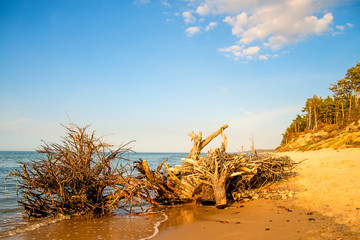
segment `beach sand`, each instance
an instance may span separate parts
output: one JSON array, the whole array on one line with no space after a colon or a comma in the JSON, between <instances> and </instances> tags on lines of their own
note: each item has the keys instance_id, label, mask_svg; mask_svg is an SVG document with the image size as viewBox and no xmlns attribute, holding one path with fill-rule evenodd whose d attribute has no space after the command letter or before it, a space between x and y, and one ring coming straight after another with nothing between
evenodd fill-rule
<instances>
[{"instance_id":1,"label":"beach sand","mask_svg":"<svg viewBox=\"0 0 360 240\"><path fill-rule=\"evenodd\" d=\"M308 210L315 211L326 216L331 217L338 223L347 225L354 231L360 232L360 149L346 149L336 150L327 149L323 150L308 152L296 152L282 153L297 162L303 161L297 170L298 176L292 179L288 183L288 187L298 189L298 193L294 202L296 205Z\"/></svg>"},{"instance_id":2,"label":"beach sand","mask_svg":"<svg viewBox=\"0 0 360 240\"><path fill-rule=\"evenodd\" d=\"M336 223L331 219L315 212L309 212L291 205L288 201L280 200L267 200L261 199L246 203L242 205L236 205L228 209L220 210L214 209L210 209L206 212L202 209L194 215L194 211L189 214L187 222L181 224L177 223L173 223L171 219L176 219L176 217L172 217L160 227L160 234L153 239L163 240L168 239L176 240L185 239L189 240L212 239L244 239L248 240L263 239L275 239L279 240L300 239L357 239L356 234L352 233L347 226ZM189 222L191 218L195 221Z\"/></svg>"},{"instance_id":3,"label":"beach sand","mask_svg":"<svg viewBox=\"0 0 360 240\"><path fill-rule=\"evenodd\" d=\"M198 239L224 239L228 240L237 239L249 240L254 239L298 239L330 239L334 240L351 239L360 239L360 149L344 149L340 150L324 150L309 152L300 152L278 153L280 155L289 155L295 162L300 162L296 170L296 176L276 184L271 188L278 189L286 189L295 191L294 197L284 200L271 200L261 199L239 204L234 204L228 208L220 210L210 206L184 205L164 209L162 214L143 216L131 216L127 218L116 216L98 219L69 219L10 237L5 239L146 239L154 233L153 223L163 221L159 227L160 232L153 239L157 240L168 239L174 240L179 239L193 240Z\"/></svg>"},{"instance_id":4,"label":"beach sand","mask_svg":"<svg viewBox=\"0 0 360 240\"><path fill-rule=\"evenodd\" d=\"M190 224L173 224L169 221L163 224L160 229L160 233L155 239L273 239L360 239L360 149L348 149L336 150L329 149L309 152L294 152L278 153L278 155L286 155L299 164L296 170L296 176L276 184L273 188L294 190L296 193L294 197L286 200L266 200L262 199L245 203L243 208L231 208L227 210L212 210L202 214Z\"/></svg>"}]
</instances>

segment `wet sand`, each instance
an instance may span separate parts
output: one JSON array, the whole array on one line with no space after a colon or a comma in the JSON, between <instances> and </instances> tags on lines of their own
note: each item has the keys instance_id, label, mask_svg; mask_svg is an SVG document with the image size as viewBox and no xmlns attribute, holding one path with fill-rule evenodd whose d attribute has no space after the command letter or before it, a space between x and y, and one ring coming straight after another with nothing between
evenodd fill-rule
<instances>
[{"instance_id":1,"label":"wet sand","mask_svg":"<svg viewBox=\"0 0 360 240\"><path fill-rule=\"evenodd\" d=\"M154 224L164 219L164 213L157 213L159 214L139 215L132 215L126 216L122 215L118 215L99 218L81 217L75 217L70 219L66 219L58 222L36 228L34 225L35 229L4 238L8 240L35 240L46 239L63 240L67 239L80 240L94 240L101 239L118 240L141 239L150 236L154 233Z\"/></svg>"},{"instance_id":2,"label":"wet sand","mask_svg":"<svg viewBox=\"0 0 360 240\"><path fill-rule=\"evenodd\" d=\"M185 239L189 240L206 239L244 239L248 240L257 239L329 239L360 239L356 233L352 232L348 226L336 223L330 218L315 212L310 212L296 207L293 200L270 200L260 199L241 204L235 204L226 209L219 210L214 207L190 205L178 206L166 209L161 214L141 216L114 216L97 219L84 217L68 219L19 234L4 238L8 240L27 240L48 239L67 240L88 239L92 240L99 239L118 239L122 240L139 239L166 239L179 240ZM164 220L164 212L169 218L159 226L160 233L153 238L149 238L154 232L154 223Z\"/></svg>"}]
</instances>

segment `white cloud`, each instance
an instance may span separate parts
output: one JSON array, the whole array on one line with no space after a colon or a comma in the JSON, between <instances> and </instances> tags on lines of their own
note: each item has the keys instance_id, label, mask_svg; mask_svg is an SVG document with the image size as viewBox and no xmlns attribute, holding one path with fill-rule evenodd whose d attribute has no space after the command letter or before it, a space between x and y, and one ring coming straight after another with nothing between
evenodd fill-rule
<instances>
[{"instance_id":1,"label":"white cloud","mask_svg":"<svg viewBox=\"0 0 360 240\"><path fill-rule=\"evenodd\" d=\"M185 22L188 23L192 23L196 21L196 18L189 12L183 12L182 16L183 16Z\"/></svg>"},{"instance_id":2,"label":"white cloud","mask_svg":"<svg viewBox=\"0 0 360 240\"><path fill-rule=\"evenodd\" d=\"M166 0L163 0L161 3L165 6L169 7L170 8L171 7L170 3Z\"/></svg>"},{"instance_id":3,"label":"white cloud","mask_svg":"<svg viewBox=\"0 0 360 240\"><path fill-rule=\"evenodd\" d=\"M296 34L303 36L306 36L312 34L320 34L330 29L330 25L333 21L333 15L330 13L326 13L322 18L318 19L317 17L313 16L308 16L303 19L299 19L295 24L295 27L293 35Z\"/></svg>"},{"instance_id":4,"label":"white cloud","mask_svg":"<svg viewBox=\"0 0 360 240\"><path fill-rule=\"evenodd\" d=\"M261 49L257 46L252 46L254 47L250 47L248 48L243 50L243 55L245 55L245 56L257 54L260 50Z\"/></svg>"},{"instance_id":5,"label":"white cloud","mask_svg":"<svg viewBox=\"0 0 360 240\"><path fill-rule=\"evenodd\" d=\"M334 34L332 34L333 36L338 35L343 33L346 29L354 27L353 26L353 24L349 23L344 24L346 25L337 25L334 27L338 30L332 33Z\"/></svg>"},{"instance_id":6,"label":"white cloud","mask_svg":"<svg viewBox=\"0 0 360 240\"><path fill-rule=\"evenodd\" d=\"M236 13L245 9L248 9L253 7L260 1L252 0L203 0L201 4L197 7L196 12L200 15L217 14L232 13Z\"/></svg>"},{"instance_id":7,"label":"white cloud","mask_svg":"<svg viewBox=\"0 0 360 240\"><path fill-rule=\"evenodd\" d=\"M280 36L274 36L269 38L268 41L269 42L264 43L264 46L269 47L274 50L280 50L288 41L285 37L278 35Z\"/></svg>"},{"instance_id":8,"label":"white cloud","mask_svg":"<svg viewBox=\"0 0 360 240\"><path fill-rule=\"evenodd\" d=\"M253 46L246 48L244 48L244 46L237 45L233 45L233 46L217 49L226 56L229 57L234 57L235 60L238 60L239 57L244 57L249 60L252 60L254 55L256 55L259 53L260 49L261 48L257 46Z\"/></svg>"},{"instance_id":9,"label":"white cloud","mask_svg":"<svg viewBox=\"0 0 360 240\"><path fill-rule=\"evenodd\" d=\"M345 30L345 26L338 25L334 26L337 27L335 28L341 31L344 31Z\"/></svg>"},{"instance_id":10,"label":"white cloud","mask_svg":"<svg viewBox=\"0 0 360 240\"><path fill-rule=\"evenodd\" d=\"M199 6L196 10L196 12L200 15L205 15L209 14L211 10L209 6L203 5L201 6Z\"/></svg>"},{"instance_id":11,"label":"white cloud","mask_svg":"<svg viewBox=\"0 0 360 240\"><path fill-rule=\"evenodd\" d=\"M265 55L260 55L259 58L259 60L268 60L268 57Z\"/></svg>"},{"instance_id":12,"label":"white cloud","mask_svg":"<svg viewBox=\"0 0 360 240\"><path fill-rule=\"evenodd\" d=\"M248 23L248 17L246 13L244 12L238 15L233 17L227 16L223 21L233 26L232 30L232 34L235 35L240 36L240 35L244 30L245 25Z\"/></svg>"},{"instance_id":13,"label":"white cloud","mask_svg":"<svg viewBox=\"0 0 360 240\"><path fill-rule=\"evenodd\" d=\"M216 22L211 22L205 27L205 31L208 31L212 29L218 25L218 23Z\"/></svg>"},{"instance_id":14,"label":"white cloud","mask_svg":"<svg viewBox=\"0 0 360 240\"><path fill-rule=\"evenodd\" d=\"M239 42L246 45L257 41L261 41L274 50L280 50L285 44L297 42L312 34L320 34L330 29L330 25L333 21L333 17L331 13L327 13L320 19L312 15L308 16L311 5L305 3L310 1L308 0L304 0L300 1L296 0L290 0L286 5L278 5L264 6L254 10L256 11L249 16L244 12L239 14L230 21L228 18L223 19L232 26L232 33L239 37Z\"/></svg>"},{"instance_id":15,"label":"white cloud","mask_svg":"<svg viewBox=\"0 0 360 240\"><path fill-rule=\"evenodd\" d=\"M232 56L229 54L231 54L238 57L241 56L243 48L244 47L242 47L238 45L232 45L234 46L226 47L218 49L220 52L225 53L224 55L228 57Z\"/></svg>"},{"instance_id":16,"label":"white cloud","mask_svg":"<svg viewBox=\"0 0 360 240\"><path fill-rule=\"evenodd\" d=\"M196 26L194 27L190 27L185 30L185 33L190 37L200 32L200 27Z\"/></svg>"},{"instance_id":17,"label":"white cloud","mask_svg":"<svg viewBox=\"0 0 360 240\"><path fill-rule=\"evenodd\" d=\"M222 15L226 14L223 21L231 26L231 31L233 35L237 37L238 41L236 44L227 48L222 48L221 52L232 53L233 56L247 58L248 55L232 47L236 45L245 49L257 44L259 48L257 52L265 56L270 51L278 52L288 44L295 44L309 37L322 34L331 31L331 26L334 20L332 12L326 12L325 7L331 6L328 0L229 0L199 0L193 1L189 4L193 7L192 11L204 18L211 18L215 15ZM347 27L353 26L350 23L343 26L337 25L336 29L341 31ZM205 27L206 32L211 29L210 25Z\"/></svg>"}]
</instances>

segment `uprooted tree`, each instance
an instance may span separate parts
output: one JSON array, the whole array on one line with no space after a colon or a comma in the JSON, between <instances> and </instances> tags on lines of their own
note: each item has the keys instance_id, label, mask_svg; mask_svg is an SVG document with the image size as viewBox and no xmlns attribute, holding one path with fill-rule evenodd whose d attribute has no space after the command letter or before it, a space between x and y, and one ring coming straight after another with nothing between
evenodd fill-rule
<instances>
[{"instance_id":1,"label":"uprooted tree","mask_svg":"<svg viewBox=\"0 0 360 240\"><path fill-rule=\"evenodd\" d=\"M17 177L19 182L18 200L29 216L36 217L63 214L67 215L86 214L104 215L110 213L118 207L132 212L134 204L144 211L156 205L180 203L196 201L201 202L214 202L219 209L227 205L228 200L248 189L256 188L280 179L286 177L295 165L288 157L276 157L268 155L247 156L246 154L226 154L227 140L224 131L229 125L225 125L202 140L202 134L189 133L193 143L190 153L180 166L171 167L165 163L166 159L154 170L150 169L146 160L131 162L123 158L123 154L132 151L128 143L114 149L100 138L95 138L94 131L90 134L85 133L88 127L81 128L74 124L70 124L66 129L68 133L66 137L62 138L62 144L44 144L37 152L42 154L41 160L28 163L23 163L22 168L13 171L8 175ZM221 133L223 141L221 147L209 152L205 157L200 155L203 148Z\"/></svg>"},{"instance_id":2,"label":"uprooted tree","mask_svg":"<svg viewBox=\"0 0 360 240\"><path fill-rule=\"evenodd\" d=\"M296 164L287 157L277 157L269 155L258 155L248 156L245 154L226 154L227 140L224 131L229 125L225 125L204 139L202 139L202 133L196 134L192 132L188 134L194 142L190 153L181 166L170 167L168 164L164 168L162 162L156 170L151 171L148 166L146 161L138 161L136 167L143 175L143 177L155 187L157 194L155 200L162 203L187 202L192 201L208 202L213 200L218 208L222 208L226 206L228 199L245 191L252 188L258 188L274 181L287 177ZM206 156L200 156L201 150L212 140L221 134L223 140L221 147L209 152Z\"/></svg>"},{"instance_id":3,"label":"uprooted tree","mask_svg":"<svg viewBox=\"0 0 360 240\"><path fill-rule=\"evenodd\" d=\"M19 182L18 201L24 208L27 214L32 217L39 217L62 214L66 215L87 214L104 215L119 207L129 206L130 210L134 204L141 206L140 200L144 200L152 204L157 204L151 198L147 182L134 178L132 174L130 162L125 164L118 162L124 159L121 155L131 151L128 143L119 147L114 150L112 145L107 144L100 138L95 137L94 131L90 134L86 133L87 127L81 128L74 124L65 127L68 132L67 136L62 138L62 144L53 143L45 144L37 151L42 156L41 160L22 164L22 168L13 171L8 175L17 177Z\"/></svg>"}]
</instances>

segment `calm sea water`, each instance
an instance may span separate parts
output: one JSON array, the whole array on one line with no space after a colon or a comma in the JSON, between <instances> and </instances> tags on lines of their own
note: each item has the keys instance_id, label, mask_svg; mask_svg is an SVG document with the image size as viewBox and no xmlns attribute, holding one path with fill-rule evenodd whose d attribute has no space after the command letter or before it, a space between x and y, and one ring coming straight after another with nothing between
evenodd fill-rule
<instances>
[{"instance_id":1,"label":"calm sea water","mask_svg":"<svg viewBox=\"0 0 360 240\"><path fill-rule=\"evenodd\" d=\"M18 232L30 231L43 223L49 224L49 219L30 219L26 217L22 208L17 204L17 181L11 177L7 178L5 184L5 177L9 172L21 167L21 162L29 162L33 160L39 160L42 155L35 152L12 152L0 151L0 226L0 236L12 235ZM171 166L173 166L181 164L181 159L186 157L189 153L127 153L122 156L133 161L135 161L140 159L147 160L150 168L155 169L164 159L168 159L167 163Z\"/></svg>"}]
</instances>

